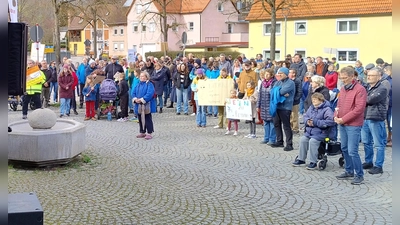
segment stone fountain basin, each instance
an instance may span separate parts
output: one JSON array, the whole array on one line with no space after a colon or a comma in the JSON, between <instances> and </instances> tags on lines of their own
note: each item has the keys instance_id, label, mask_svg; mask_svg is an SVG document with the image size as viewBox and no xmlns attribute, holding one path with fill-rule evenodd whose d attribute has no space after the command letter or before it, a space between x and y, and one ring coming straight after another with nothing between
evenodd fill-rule
<instances>
[{"instance_id":1,"label":"stone fountain basin","mask_svg":"<svg viewBox=\"0 0 400 225\"><path fill-rule=\"evenodd\" d=\"M30 164L36 166L47 166L53 164L66 164L85 150L85 144L86 126L79 122L73 120L57 119L56 125L49 129L33 129L27 120L15 122L8 125L12 128L12 132L8 133L8 159L11 161L17 161L21 163Z\"/></svg>"}]
</instances>

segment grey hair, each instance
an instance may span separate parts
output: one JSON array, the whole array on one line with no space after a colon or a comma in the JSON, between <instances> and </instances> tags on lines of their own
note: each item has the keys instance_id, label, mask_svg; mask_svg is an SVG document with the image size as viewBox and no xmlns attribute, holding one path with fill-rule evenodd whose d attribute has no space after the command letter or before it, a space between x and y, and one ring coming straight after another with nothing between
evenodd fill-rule
<instances>
[{"instance_id":1,"label":"grey hair","mask_svg":"<svg viewBox=\"0 0 400 225\"><path fill-rule=\"evenodd\" d=\"M310 77L314 76L314 73L310 72L306 72L305 76L312 76Z\"/></svg>"},{"instance_id":2,"label":"grey hair","mask_svg":"<svg viewBox=\"0 0 400 225\"><path fill-rule=\"evenodd\" d=\"M354 68L346 66L347 67L343 67L340 71L340 73L343 73L349 76L349 77L353 77L354 75L354 70L355 72Z\"/></svg>"},{"instance_id":3,"label":"grey hair","mask_svg":"<svg viewBox=\"0 0 400 225\"><path fill-rule=\"evenodd\" d=\"M147 80L150 80L150 74L146 71L141 71L141 74L145 74L147 78Z\"/></svg>"},{"instance_id":4,"label":"grey hair","mask_svg":"<svg viewBox=\"0 0 400 225\"><path fill-rule=\"evenodd\" d=\"M325 83L326 81L324 77L318 75L314 75L311 77L311 81L317 83L319 87L325 86Z\"/></svg>"},{"instance_id":5,"label":"grey hair","mask_svg":"<svg viewBox=\"0 0 400 225\"><path fill-rule=\"evenodd\" d=\"M374 71L378 72L378 73L381 77L383 74L383 73L382 69L378 68L379 67L375 67L371 69L370 68L369 73L370 71Z\"/></svg>"}]
</instances>

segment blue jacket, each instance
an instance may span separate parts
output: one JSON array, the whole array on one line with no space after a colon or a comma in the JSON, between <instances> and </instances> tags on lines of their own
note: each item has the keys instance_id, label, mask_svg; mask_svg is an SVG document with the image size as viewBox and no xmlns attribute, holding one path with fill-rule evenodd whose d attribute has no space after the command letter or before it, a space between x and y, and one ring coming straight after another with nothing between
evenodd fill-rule
<instances>
[{"instance_id":1,"label":"blue jacket","mask_svg":"<svg viewBox=\"0 0 400 225\"><path fill-rule=\"evenodd\" d=\"M208 79L216 79L218 78L220 74L220 70L211 70L207 69L205 74Z\"/></svg>"},{"instance_id":2,"label":"blue jacket","mask_svg":"<svg viewBox=\"0 0 400 225\"><path fill-rule=\"evenodd\" d=\"M132 90L134 90L132 94L132 99L142 99L146 102L144 103L150 102L150 109L151 113L157 112L156 111L156 102L154 98L153 97L154 92L154 88L153 84L149 81L140 81L138 85ZM135 103L135 105L134 110L137 115L138 113L139 104Z\"/></svg>"},{"instance_id":3,"label":"blue jacket","mask_svg":"<svg viewBox=\"0 0 400 225\"><path fill-rule=\"evenodd\" d=\"M134 90L139 83L141 81L135 76L134 75L133 80L131 88L130 95L132 98Z\"/></svg>"},{"instance_id":4,"label":"blue jacket","mask_svg":"<svg viewBox=\"0 0 400 225\"><path fill-rule=\"evenodd\" d=\"M81 63L78 68L76 73L79 81L79 84L85 84L86 80L86 70L87 64Z\"/></svg>"},{"instance_id":5,"label":"blue jacket","mask_svg":"<svg viewBox=\"0 0 400 225\"><path fill-rule=\"evenodd\" d=\"M163 95L164 87L164 80L168 79L167 78L166 70L169 68L167 68L163 67L158 71L157 72L155 68L152 74L150 74L150 80L154 82L155 90L157 95Z\"/></svg>"},{"instance_id":6,"label":"blue jacket","mask_svg":"<svg viewBox=\"0 0 400 225\"><path fill-rule=\"evenodd\" d=\"M330 106L330 102L326 100L316 109L313 104L309 107L303 118L304 120L304 124L306 125L304 134L306 137L313 138L319 141L323 141L326 137L333 138L333 133L331 127L337 124L333 121L333 112ZM309 126L307 123L308 119L313 121L313 126Z\"/></svg>"},{"instance_id":7,"label":"blue jacket","mask_svg":"<svg viewBox=\"0 0 400 225\"><path fill-rule=\"evenodd\" d=\"M272 115L270 114L271 96L271 91L273 87L275 82L276 82L275 78L272 79L274 79L270 85L271 86L265 87L261 84L260 88L259 93L257 104L257 108L260 108L260 116L262 120L267 121L272 121L273 119Z\"/></svg>"},{"instance_id":8,"label":"blue jacket","mask_svg":"<svg viewBox=\"0 0 400 225\"><path fill-rule=\"evenodd\" d=\"M304 81L306 82L303 82L302 88L302 92L303 94L301 99L304 101L306 100L306 98L308 95L310 82L308 81Z\"/></svg>"},{"instance_id":9,"label":"blue jacket","mask_svg":"<svg viewBox=\"0 0 400 225\"><path fill-rule=\"evenodd\" d=\"M85 77L91 74L93 71L97 69L96 65L94 68L92 68L89 66L87 66L85 70Z\"/></svg>"},{"instance_id":10,"label":"blue jacket","mask_svg":"<svg viewBox=\"0 0 400 225\"><path fill-rule=\"evenodd\" d=\"M88 85L86 88L85 86L82 90L82 93L85 97L85 101L95 101L96 99L97 88L95 86L94 90L90 91L91 89L90 85L89 87ZM90 92L89 96L86 96L86 94L88 94Z\"/></svg>"},{"instance_id":11,"label":"blue jacket","mask_svg":"<svg viewBox=\"0 0 400 225\"><path fill-rule=\"evenodd\" d=\"M278 109L285 110L289 110L291 111L293 106L295 91L295 85L294 81L288 78L276 82L275 86L280 87L280 92L279 92L282 96L288 93L289 95L283 103L278 103L277 108Z\"/></svg>"},{"instance_id":12,"label":"blue jacket","mask_svg":"<svg viewBox=\"0 0 400 225\"><path fill-rule=\"evenodd\" d=\"M279 86L273 85L275 86L271 89L270 96L270 102L269 113L272 117L276 116L277 106L286 100L286 99L287 98L280 94L280 91L281 87Z\"/></svg>"}]
</instances>

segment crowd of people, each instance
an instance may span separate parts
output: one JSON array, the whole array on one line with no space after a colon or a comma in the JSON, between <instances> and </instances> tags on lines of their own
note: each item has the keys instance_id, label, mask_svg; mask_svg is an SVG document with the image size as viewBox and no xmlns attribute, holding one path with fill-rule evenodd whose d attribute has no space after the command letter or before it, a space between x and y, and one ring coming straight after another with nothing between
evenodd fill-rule
<instances>
[{"instance_id":1,"label":"crowd of people","mask_svg":"<svg viewBox=\"0 0 400 225\"><path fill-rule=\"evenodd\" d=\"M47 107L52 91L54 103L60 98L60 117L69 116L71 108L76 115L77 102L74 96L79 96L79 108L86 101L86 111L85 120L96 120L95 112L99 106L99 84L93 84L93 77L104 76L108 79L116 79L119 89L119 96L126 100L121 101L121 117L118 121L138 120L140 127L140 133L137 138L151 139L154 128L151 113L164 113L163 108L175 108L176 115L193 115L197 127L207 127L207 117L219 118L215 129L226 128L226 135L231 134L233 121L234 127L233 135L238 135L239 120L232 118L226 118L224 106L198 105L198 81L209 79L232 79L231 98L246 99L252 103L252 120L246 121L250 128L247 138L256 139L256 123L263 126L264 136L260 144L265 144L288 151L294 150L293 143L293 134L301 134L298 157L293 161L293 166L307 165L306 169L317 169L317 160L319 144L327 138L336 141L340 135L341 147L345 161L345 172L336 178L341 179L352 179L352 184L362 184L364 177L363 169L368 169L369 174L378 174L383 172L383 165L386 145L391 147L392 130L391 115L392 105L392 66L380 58L364 67L360 60L356 61L354 66L341 67L334 56L331 60L320 57L308 57L304 60L301 54L287 55L284 61L264 59L262 54L257 54L256 58L247 59L244 53L235 58L221 54L217 57L199 58L190 53L186 56L179 54L173 59L168 56L157 58L150 56L146 58L137 53L136 62L128 62L126 58L111 57L110 62L85 58L75 66L69 59L65 58L58 69L53 61L48 68L45 61L40 64L44 81L29 88L23 104L23 119L27 118L28 101L32 98L38 106ZM364 144L365 156L363 164L358 152L360 141ZM28 61L28 67L33 65L34 61ZM133 114L132 119L127 118L129 113Z\"/></svg>"}]
</instances>

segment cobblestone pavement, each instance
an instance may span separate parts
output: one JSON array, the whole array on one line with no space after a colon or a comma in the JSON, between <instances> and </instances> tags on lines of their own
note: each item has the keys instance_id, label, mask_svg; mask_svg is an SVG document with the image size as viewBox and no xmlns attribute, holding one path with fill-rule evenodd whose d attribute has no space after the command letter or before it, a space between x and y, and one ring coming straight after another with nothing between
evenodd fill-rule
<instances>
[{"instance_id":1,"label":"cobblestone pavement","mask_svg":"<svg viewBox=\"0 0 400 225\"><path fill-rule=\"evenodd\" d=\"M100 121L83 121L84 110L80 109L78 117L74 115L69 118L87 124L87 149L84 153L92 159L91 163L75 168L48 170L26 170L9 167L8 178L9 193L28 192L35 192L44 208L45 224L380 224L392 224L392 148L387 148L383 175L365 175L365 185L354 186L348 181L338 180L334 177L344 170L338 166L338 156L329 157L327 168L323 171L311 171L301 167L292 167L292 163L297 154L299 136L294 137L295 151L284 152L282 148L274 149L260 143L263 130L261 126L257 126L257 139L244 138L249 129L245 123L239 123L239 136L224 135L225 129L212 129L218 120L207 117L207 128L197 128L193 117L183 115L177 116L174 109L165 109L163 114L153 114L156 131L152 140L136 139L138 132L138 124L134 122ZM21 120L20 108L15 112L9 112L9 122ZM363 146L359 147L363 159Z\"/></svg>"}]
</instances>

